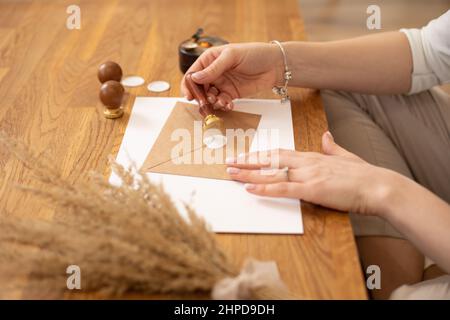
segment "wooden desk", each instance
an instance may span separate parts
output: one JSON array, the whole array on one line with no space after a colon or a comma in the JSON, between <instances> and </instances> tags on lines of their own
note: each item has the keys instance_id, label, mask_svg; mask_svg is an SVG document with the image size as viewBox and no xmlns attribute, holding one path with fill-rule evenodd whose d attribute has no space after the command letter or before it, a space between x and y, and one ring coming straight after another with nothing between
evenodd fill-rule
<instances>
[{"instance_id":1,"label":"wooden desk","mask_svg":"<svg viewBox=\"0 0 450 320\"><path fill-rule=\"evenodd\" d=\"M36 150L49 153L66 176L74 181L84 179L87 172L93 169L106 172L107 156L118 151L132 105L135 96L180 96L179 84L182 75L178 68L177 45L202 25L209 34L218 35L232 42L281 40L304 40L305 36L296 0L276 1L176 1L126 0L76 1L26 1L14 2L0 0L0 129L24 141ZM224 249L239 263L248 255L263 260L276 260L284 280L292 291L306 298L366 298L363 278L349 221L347 215L303 203L302 207L305 230L304 236L250 235L217 235ZM107 60L115 60L121 64L126 74L139 74L149 81L159 79L169 81L173 88L168 92L153 95L143 87L130 90L131 98L126 107L126 116L114 121L105 119L97 96L99 85L96 75L97 65ZM4 169L0 178L0 212L21 215L33 215L51 219L54 210L35 198L19 192L12 187L13 183L27 183L32 180L28 171L14 159L0 150L0 166ZM321 137L327 126L320 98L316 92L298 89L291 91L296 144L297 150L320 151ZM81 6L81 30L67 30L66 25L66 7L74 2ZM274 98L270 92L261 96Z\"/></svg>"}]
</instances>

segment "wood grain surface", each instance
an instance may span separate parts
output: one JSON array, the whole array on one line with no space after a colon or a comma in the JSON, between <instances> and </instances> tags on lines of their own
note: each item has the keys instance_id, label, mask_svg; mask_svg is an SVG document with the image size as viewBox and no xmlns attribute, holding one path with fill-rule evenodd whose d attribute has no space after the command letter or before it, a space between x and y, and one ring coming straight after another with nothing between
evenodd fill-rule
<instances>
[{"instance_id":1,"label":"wood grain surface","mask_svg":"<svg viewBox=\"0 0 450 320\"><path fill-rule=\"evenodd\" d=\"M12 1L0 0L0 129L32 146L34 150L49 155L62 173L72 181L83 180L91 169L107 173L107 156L117 154L127 124L135 96L179 96L181 75L178 66L178 44L189 36L199 27L203 27L208 34L217 35L231 42L286 40L306 40L296 1L244 0L205 1L123 0L71 1L30 0ZM302 207L305 231L303 236L269 235L216 235L222 246L239 266L246 257L277 261L283 279L293 293L305 298L346 299L363 299L367 298L363 277L349 220L346 214L303 203ZM125 107L125 116L116 120L106 120L102 114L102 107L98 99L99 84L96 75L98 65L107 60L120 62L125 74L143 75L147 82L154 80L165 80L171 83L170 91L158 94L148 92L145 86L129 90L129 97ZM53 219L54 207L15 189L17 183L33 183L33 178L25 168L8 154L0 150L0 213ZM296 148L302 151L320 151L321 136L328 127L318 92L304 89L291 90ZM81 9L81 30L66 29L66 7L71 4L78 4ZM11 293L11 297L24 297L27 293ZM270 91L258 97L274 98Z\"/></svg>"}]
</instances>

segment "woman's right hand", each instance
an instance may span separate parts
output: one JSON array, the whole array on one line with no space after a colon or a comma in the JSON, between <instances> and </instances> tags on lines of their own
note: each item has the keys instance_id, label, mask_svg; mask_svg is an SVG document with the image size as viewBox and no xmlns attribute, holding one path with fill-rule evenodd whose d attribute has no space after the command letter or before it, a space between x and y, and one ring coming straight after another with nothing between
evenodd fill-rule
<instances>
[{"instance_id":1,"label":"woman's right hand","mask_svg":"<svg viewBox=\"0 0 450 320\"><path fill-rule=\"evenodd\" d=\"M192 78L196 83L204 85L207 92L208 100L215 109L232 110L233 106L233 99L245 97L271 88L276 85L281 85L284 69L283 60L281 52L277 45L264 43L247 43L243 44L230 44L218 47L214 47L207 50L199 57L186 73L194 72ZM181 84L182 92L188 100L192 100L193 96L186 86L184 77Z\"/></svg>"}]
</instances>

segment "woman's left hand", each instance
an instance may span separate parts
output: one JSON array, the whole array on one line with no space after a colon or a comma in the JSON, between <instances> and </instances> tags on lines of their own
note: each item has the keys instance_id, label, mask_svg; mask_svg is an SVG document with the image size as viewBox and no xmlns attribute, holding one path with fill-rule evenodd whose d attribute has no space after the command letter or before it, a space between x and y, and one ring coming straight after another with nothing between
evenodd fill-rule
<instances>
[{"instance_id":1,"label":"woman's left hand","mask_svg":"<svg viewBox=\"0 0 450 320\"><path fill-rule=\"evenodd\" d=\"M300 199L334 209L370 215L379 214L382 203L386 201L399 175L392 171L371 165L355 155L347 151L335 143L331 134L327 131L322 138L322 145L323 153L288 151L290 150L281 150L271 153L272 165L275 154L280 169L276 170L260 170L271 165L266 161L251 161L258 157L258 153L242 155L236 159L227 159L227 171L232 179L246 183L245 187L248 192L256 195L274 197L284 197Z\"/></svg>"}]
</instances>

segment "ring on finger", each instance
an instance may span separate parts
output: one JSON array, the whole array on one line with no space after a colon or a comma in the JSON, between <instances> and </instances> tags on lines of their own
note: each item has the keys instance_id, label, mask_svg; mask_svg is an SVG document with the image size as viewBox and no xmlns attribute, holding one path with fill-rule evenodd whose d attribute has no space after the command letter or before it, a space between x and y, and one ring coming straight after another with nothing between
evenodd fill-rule
<instances>
[{"instance_id":1,"label":"ring on finger","mask_svg":"<svg viewBox=\"0 0 450 320\"><path fill-rule=\"evenodd\" d=\"M282 169L285 173L286 177L286 179L289 183L291 181L290 178L290 171L288 167L286 167Z\"/></svg>"},{"instance_id":2,"label":"ring on finger","mask_svg":"<svg viewBox=\"0 0 450 320\"><path fill-rule=\"evenodd\" d=\"M290 181L289 174L289 169L286 167L281 169L275 168L261 168L260 171L260 175L271 176L275 176L275 175L283 177L282 178L282 179L288 182Z\"/></svg>"}]
</instances>

